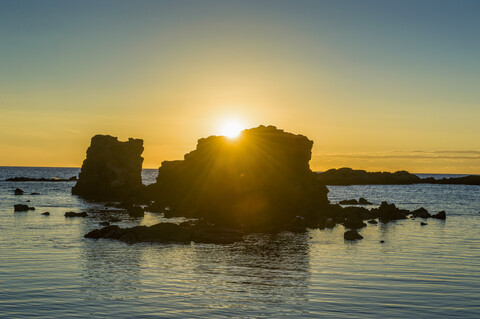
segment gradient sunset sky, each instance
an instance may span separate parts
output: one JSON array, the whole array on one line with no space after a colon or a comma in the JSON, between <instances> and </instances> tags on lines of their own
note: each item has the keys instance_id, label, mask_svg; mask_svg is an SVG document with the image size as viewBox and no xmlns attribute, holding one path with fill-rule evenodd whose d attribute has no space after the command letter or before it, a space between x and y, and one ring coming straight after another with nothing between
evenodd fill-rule
<instances>
[{"instance_id":1,"label":"gradient sunset sky","mask_svg":"<svg viewBox=\"0 0 480 319\"><path fill-rule=\"evenodd\" d=\"M132 137L145 139L144 167L157 168L163 160L180 159L195 146L198 138L220 134L220 128L225 121L236 120L248 128L263 124L276 126L290 132L306 135L315 142L311 164L313 171L347 166L359 169L435 173L480 173L480 1L277 1L118 1L46 1L0 0L0 166L81 166L91 137L96 134L110 134L122 140Z\"/></svg>"}]
</instances>

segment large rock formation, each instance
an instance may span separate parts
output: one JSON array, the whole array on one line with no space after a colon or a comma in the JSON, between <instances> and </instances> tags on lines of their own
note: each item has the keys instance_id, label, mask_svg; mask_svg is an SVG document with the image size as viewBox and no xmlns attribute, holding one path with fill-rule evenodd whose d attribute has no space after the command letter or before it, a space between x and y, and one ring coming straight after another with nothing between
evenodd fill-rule
<instances>
[{"instance_id":1,"label":"large rock formation","mask_svg":"<svg viewBox=\"0 0 480 319\"><path fill-rule=\"evenodd\" d=\"M297 216L309 218L318 213L320 209L328 204L327 194L328 190L316 180L316 175L310 169L309 164L313 142L304 136L291 134L272 126L262 126L246 130L236 139L231 139L221 136L212 136L199 140L195 150L185 155L185 159L181 161L165 161L159 169L157 183L150 186L149 190L159 206L168 206L174 215L204 218L218 224L241 225L247 230L265 230L270 227L288 224Z\"/></svg>"},{"instance_id":2,"label":"large rock formation","mask_svg":"<svg viewBox=\"0 0 480 319\"><path fill-rule=\"evenodd\" d=\"M91 138L91 144L87 151L87 156L83 163L78 181L72 189L72 194L81 196L85 198L99 200L109 200L130 198L138 192L143 186L141 176L143 158L141 156L143 149L143 140L130 138L127 142L121 142L115 137L107 135L97 135Z\"/></svg>"}]
</instances>

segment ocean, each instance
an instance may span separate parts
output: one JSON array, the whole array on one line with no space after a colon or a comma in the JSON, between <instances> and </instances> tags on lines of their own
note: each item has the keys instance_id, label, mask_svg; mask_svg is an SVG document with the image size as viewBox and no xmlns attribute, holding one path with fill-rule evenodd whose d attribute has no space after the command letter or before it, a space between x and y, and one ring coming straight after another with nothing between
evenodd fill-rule
<instances>
[{"instance_id":1,"label":"ocean","mask_svg":"<svg viewBox=\"0 0 480 319\"><path fill-rule=\"evenodd\" d=\"M229 245L191 244L127 244L117 241L84 239L82 235L99 226L109 216L91 213L88 218L64 218L65 211L94 211L105 208L100 204L83 200L69 193L75 182L5 182L5 178L20 176L54 178L68 178L79 173L79 168L48 168L0 167L0 318L298 318L480 318L480 186L454 185L391 185L329 186L329 199L335 203L340 200L364 197L377 206L383 201L393 202L400 208L414 209L422 206L434 213L444 209L447 213L447 221L428 219L426 227L420 225L421 219L396 221L388 224L370 225L360 231L364 239L357 242L345 242L343 238L344 228L338 225L332 230L311 230L304 234L250 235L245 241ZM166 219L160 215L147 212L144 218L134 219L123 216L118 226L151 225ZM12 205L20 203L35 207L34 211L14 213ZM144 183L154 182L157 170L143 170ZM13 190L18 187L25 191L25 195L15 196ZM452 175L432 175L436 178L447 177ZM48 210L50 216L41 215Z\"/></svg>"}]
</instances>

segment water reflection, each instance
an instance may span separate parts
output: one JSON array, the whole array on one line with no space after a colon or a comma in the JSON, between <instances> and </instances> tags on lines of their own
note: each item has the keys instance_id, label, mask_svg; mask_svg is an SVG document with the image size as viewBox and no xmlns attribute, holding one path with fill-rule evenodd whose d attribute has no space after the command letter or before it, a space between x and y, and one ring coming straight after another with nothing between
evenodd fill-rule
<instances>
[{"instance_id":1,"label":"water reflection","mask_svg":"<svg viewBox=\"0 0 480 319\"><path fill-rule=\"evenodd\" d=\"M80 263L82 276L85 281L85 292L87 295L87 299L122 299L136 297L138 293L140 284L140 272L142 251L131 246L122 243L104 240L100 241L85 240Z\"/></svg>"}]
</instances>

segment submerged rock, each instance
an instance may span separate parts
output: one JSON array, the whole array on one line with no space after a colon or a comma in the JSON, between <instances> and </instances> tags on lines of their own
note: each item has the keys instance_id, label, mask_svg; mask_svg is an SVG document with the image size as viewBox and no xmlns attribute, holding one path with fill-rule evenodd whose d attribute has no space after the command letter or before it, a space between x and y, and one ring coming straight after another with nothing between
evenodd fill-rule
<instances>
[{"instance_id":1,"label":"submerged rock","mask_svg":"<svg viewBox=\"0 0 480 319\"><path fill-rule=\"evenodd\" d=\"M427 225L429 224L425 222L421 222L420 225L423 226Z\"/></svg>"},{"instance_id":2,"label":"submerged rock","mask_svg":"<svg viewBox=\"0 0 480 319\"><path fill-rule=\"evenodd\" d=\"M326 187L316 180L316 174L310 170L309 164L313 142L304 136L288 133L271 126L262 126L246 130L236 139L229 139L223 136L212 136L199 140L195 150L185 155L184 161L165 161L159 169L156 183L148 187L149 194L158 207L170 207L169 215L203 218L219 225L241 225L249 231L267 231L277 226L282 228L297 216L308 218L312 218L328 203Z\"/></svg>"},{"instance_id":3,"label":"submerged rock","mask_svg":"<svg viewBox=\"0 0 480 319\"><path fill-rule=\"evenodd\" d=\"M82 212L78 213L70 211L65 213L65 217L86 217L89 215L85 212Z\"/></svg>"},{"instance_id":4,"label":"submerged rock","mask_svg":"<svg viewBox=\"0 0 480 319\"><path fill-rule=\"evenodd\" d=\"M24 193L24 191L18 188L16 188L14 192L15 195L23 195Z\"/></svg>"},{"instance_id":5,"label":"submerged rock","mask_svg":"<svg viewBox=\"0 0 480 319\"><path fill-rule=\"evenodd\" d=\"M50 212L45 212L43 213L42 214L42 215L47 216L51 215L50 214Z\"/></svg>"},{"instance_id":6,"label":"submerged rock","mask_svg":"<svg viewBox=\"0 0 480 319\"><path fill-rule=\"evenodd\" d=\"M83 163L78 181L72 189L72 194L81 196L85 198L97 200L106 200L123 199L132 196L142 188L142 182L141 175L143 158L141 156L143 149L143 140L130 138L127 142L121 142L115 137L107 135L96 135L91 140L91 144L87 151L87 156Z\"/></svg>"}]
</instances>

